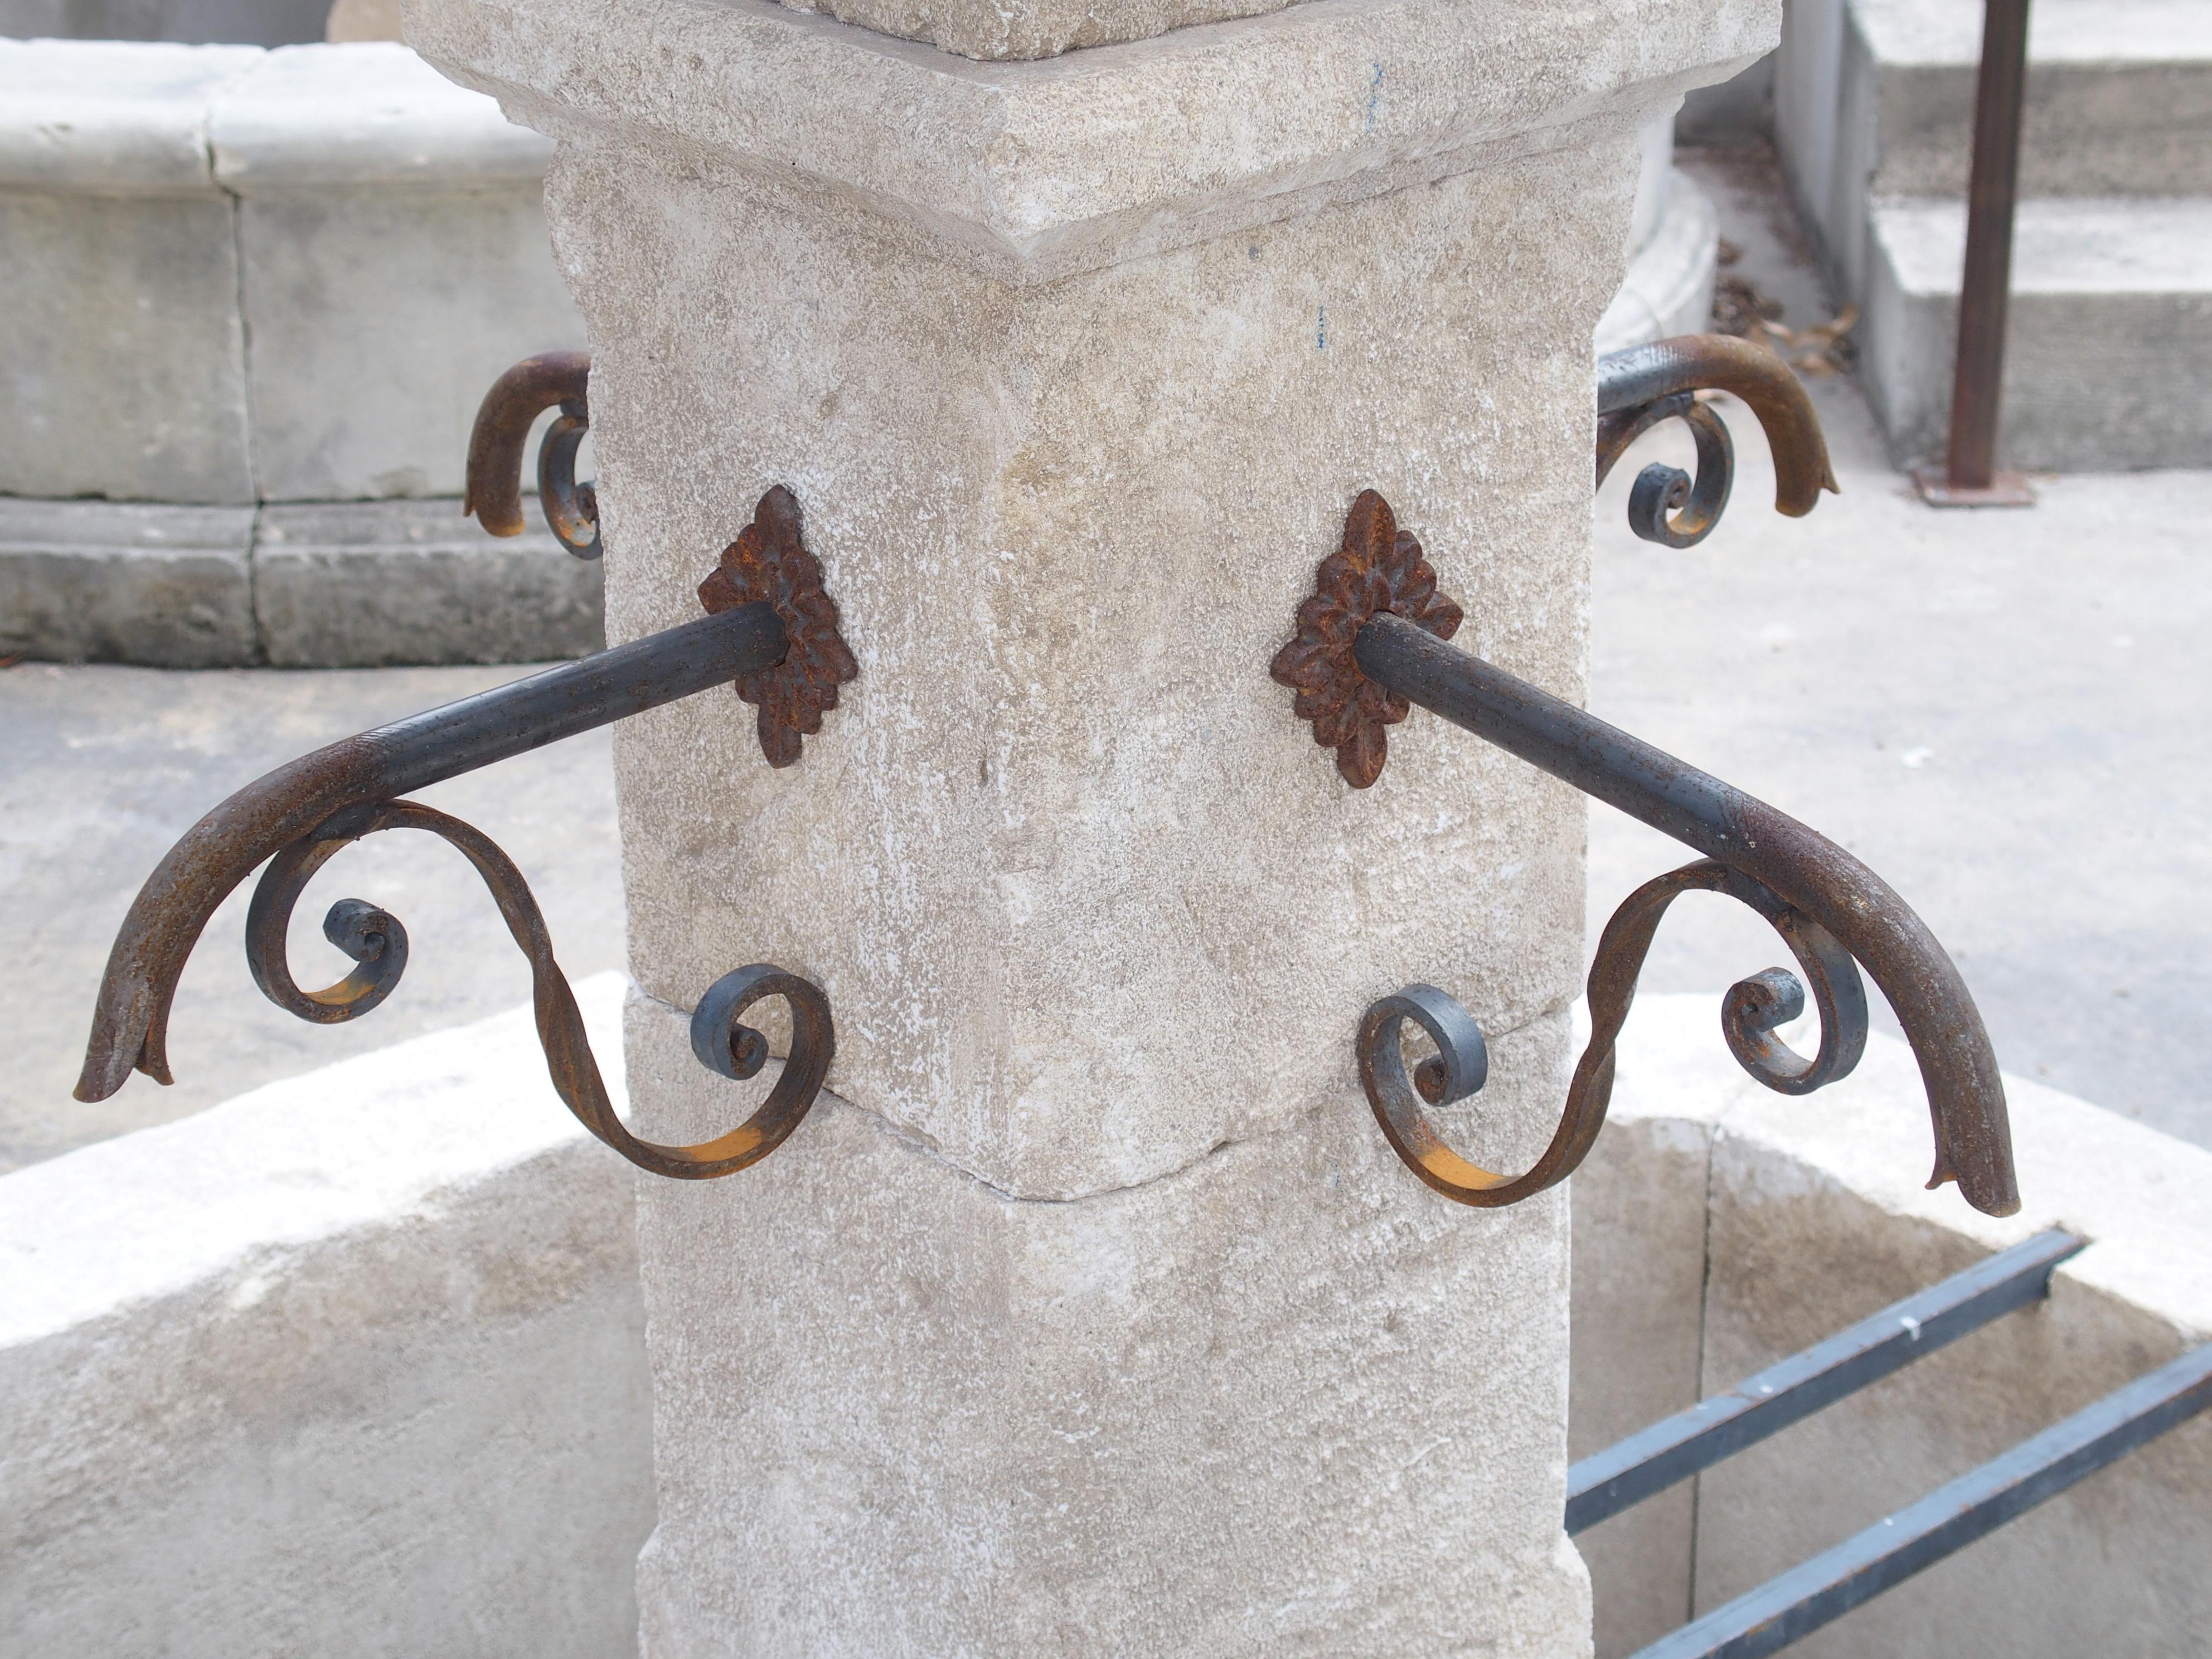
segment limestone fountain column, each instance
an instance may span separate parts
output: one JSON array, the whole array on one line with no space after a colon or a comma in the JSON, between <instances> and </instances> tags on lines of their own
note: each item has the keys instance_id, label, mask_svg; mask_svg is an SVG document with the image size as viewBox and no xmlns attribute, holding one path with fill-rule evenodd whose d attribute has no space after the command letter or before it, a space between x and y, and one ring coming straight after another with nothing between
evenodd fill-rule
<instances>
[{"instance_id":1,"label":"limestone fountain column","mask_svg":"<svg viewBox=\"0 0 2212 1659\"><path fill-rule=\"evenodd\" d=\"M820 15L753 0L413 0L409 37L433 62L559 143L546 198L560 264L585 314L611 638L696 616L695 587L772 485L792 492L860 669L797 765L768 768L735 695L700 696L623 725L616 743L635 981L627 1055L635 1118L659 1139L699 1139L738 1121L752 1097L692 1061L685 1012L720 974L770 960L821 985L837 1021L830 1093L781 1151L731 1179L641 1182L659 1522L638 1569L650 1656L1585 1653L1588 1581L1562 1530L1569 1244L1564 1188L1502 1212L1461 1209L1420 1185L1382 1141L1355 1079L1352 1037L1369 1001L1416 980L1450 989L1491 1034L1492 1079L1454 1132L1504 1158L1540 1147L1558 1113L1583 941L1583 807L1573 791L1425 716L1390 729L1391 764L1373 788L1349 788L1267 669L1360 490L1382 490L1468 616L1460 642L1564 696L1583 686L1591 475L1592 327L1621 278L1643 123L1772 43L1778 7L1714 0L1320 0L1252 15L1256 1L1130 0L1080 11L1051 0L900 0Z\"/></svg>"}]
</instances>

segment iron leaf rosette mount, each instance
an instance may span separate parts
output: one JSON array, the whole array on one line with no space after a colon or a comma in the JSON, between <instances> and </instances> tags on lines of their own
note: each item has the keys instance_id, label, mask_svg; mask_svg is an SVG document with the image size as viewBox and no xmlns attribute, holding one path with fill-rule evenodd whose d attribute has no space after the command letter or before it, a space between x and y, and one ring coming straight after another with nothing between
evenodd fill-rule
<instances>
[{"instance_id":1,"label":"iron leaf rosette mount","mask_svg":"<svg viewBox=\"0 0 2212 1659\"><path fill-rule=\"evenodd\" d=\"M1605 927L1587 984L1592 1030L1551 1142L1530 1168L1516 1175L1482 1169L1449 1147L1424 1112L1474 1096L1486 1083L1488 1057L1480 1024L1463 1006L1436 987L1414 984L1366 1010L1354 1045L1364 1088L1383 1134L1417 1176L1449 1199L1484 1208L1515 1204L1562 1181L1586 1158L1603 1125L1613 1083L1616 1046L1645 956L1668 905L1686 890L1723 892L1762 915L1789 946L1798 972L1772 967L1735 984L1723 999L1723 1034L1735 1059L1761 1084L1783 1094L1806 1095L1849 1073L1861 1056L1868 1029L1862 966L1889 999L1917 1058L1927 1091L1936 1144L1930 1188L1954 1180L1975 1209L2002 1216L2020 1207L2006 1105L1996 1062L1978 1012L1953 962L1917 915L1880 877L1832 841L1767 805L1448 642L1462 622L1462 608L1440 592L1423 551L1379 494L1368 489L1352 505L1340 548L1327 558L1270 672L1297 694L1295 705L1351 787L1370 787L1387 763L1386 729L1419 705L1692 848L1702 857L1636 890ZM1804 1011L1808 986L1820 1018L1820 1047L1810 1058L1792 1051L1775 1032ZM1806 489L1801 511L1808 509L1827 471L1816 427L1794 436ZM1406 1021L1421 1027L1437 1052L1407 1073L1401 1043Z\"/></svg>"},{"instance_id":2,"label":"iron leaf rosette mount","mask_svg":"<svg viewBox=\"0 0 2212 1659\"><path fill-rule=\"evenodd\" d=\"M750 964L721 977L702 994L691 1018L691 1045L703 1065L732 1079L754 1077L768 1060L768 1040L739 1017L763 999L783 998L792 1014L791 1049L768 1098L736 1129L697 1146L661 1146L635 1137L616 1114L539 908L519 869L480 830L405 797L407 793L721 685L757 706L760 744L770 765L791 766L856 670L817 563L804 544L799 502L782 487L772 488L700 590L705 617L337 742L283 765L232 795L187 831L150 875L121 925L103 977L76 1097L90 1102L113 1095L134 1069L170 1084L165 1032L182 968L217 906L258 866L266 864L248 908L246 954L255 984L277 1006L314 1024L349 1021L377 1006L396 988L408 957L407 932L395 915L359 899L339 900L325 917L325 936L356 964L342 981L318 991L298 987L284 954L291 912L311 878L348 844L386 830L425 830L454 846L482 877L532 969L536 1022L554 1088L586 1129L641 1167L664 1176L699 1179L731 1174L767 1157L799 1125L823 1085L835 1047L830 1008L817 986L769 964ZM480 509L503 501L520 530L517 472L546 357L511 370L486 403L487 417L510 423L471 444L469 500ZM575 438L556 425L545 444L564 446L556 472L573 459Z\"/></svg>"}]
</instances>

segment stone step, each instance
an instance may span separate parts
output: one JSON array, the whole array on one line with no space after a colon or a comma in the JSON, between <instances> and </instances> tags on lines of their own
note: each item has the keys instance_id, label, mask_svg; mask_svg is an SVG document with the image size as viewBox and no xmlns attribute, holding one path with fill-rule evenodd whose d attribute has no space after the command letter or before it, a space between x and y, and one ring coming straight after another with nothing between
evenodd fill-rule
<instances>
[{"instance_id":1,"label":"stone step","mask_svg":"<svg viewBox=\"0 0 2212 1659\"><path fill-rule=\"evenodd\" d=\"M2212 198L2030 199L2019 204L1999 446L2003 464L2021 469L2073 471L2212 465ZM1947 434L1966 222L1963 203L1908 199L1875 203L1869 214L1864 319L1859 333L1861 379L1901 463L1940 453Z\"/></svg>"},{"instance_id":2,"label":"stone step","mask_svg":"<svg viewBox=\"0 0 2212 1659\"><path fill-rule=\"evenodd\" d=\"M2029 197L2212 195L2212 7L2199 0L2039 0L2030 11L2030 69L2022 123L2021 191ZM1871 118L1870 195L1958 198L1966 191L1984 7L1980 0L1850 0L1854 31L1845 50L1865 59L1844 74L1862 73Z\"/></svg>"},{"instance_id":3,"label":"stone step","mask_svg":"<svg viewBox=\"0 0 2212 1659\"><path fill-rule=\"evenodd\" d=\"M534 661L580 656L604 644L602 576L599 565L577 561L538 526L512 541L494 540L462 515L457 498L210 507L0 496L0 654L64 661L120 661L178 668L226 666L335 667Z\"/></svg>"},{"instance_id":4,"label":"stone step","mask_svg":"<svg viewBox=\"0 0 2212 1659\"><path fill-rule=\"evenodd\" d=\"M1963 201L1971 161L1971 127L1983 10L1981 0L1792 0L1776 72L1776 129L1787 179L1815 249L1840 300L1864 301L1870 204L1902 196ZM2212 7L2199 0L2042 0L2031 9L2031 68L2022 125L2021 194L2025 197L2212 197Z\"/></svg>"}]
</instances>

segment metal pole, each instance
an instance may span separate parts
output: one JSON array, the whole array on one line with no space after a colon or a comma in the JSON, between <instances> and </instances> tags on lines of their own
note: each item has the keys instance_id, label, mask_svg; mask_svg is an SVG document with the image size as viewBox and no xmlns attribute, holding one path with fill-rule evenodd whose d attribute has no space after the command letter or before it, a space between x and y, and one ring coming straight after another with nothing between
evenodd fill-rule
<instances>
[{"instance_id":1,"label":"metal pole","mask_svg":"<svg viewBox=\"0 0 2212 1659\"><path fill-rule=\"evenodd\" d=\"M1922 493L1936 505L2026 505L2033 495L2018 474L1998 473L1996 465L2027 48L2029 0L1986 0L1984 37L1978 71L1965 258L1958 315L1957 353L1947 465L1940 479L1921 473Z\"/></svg>"}]
</instances>

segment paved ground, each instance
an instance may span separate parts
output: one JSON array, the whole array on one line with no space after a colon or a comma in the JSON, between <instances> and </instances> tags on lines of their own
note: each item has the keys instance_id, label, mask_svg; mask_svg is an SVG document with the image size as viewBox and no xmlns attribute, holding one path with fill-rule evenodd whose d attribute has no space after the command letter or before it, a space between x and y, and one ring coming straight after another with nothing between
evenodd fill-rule
<instances>
[{"instance_id":1,"label":"paved ground","mask_svg":"<svg viewBox=\"0 0 2212 1659\"><path fill-rule=\"evenodd\" d=\"M1628 479L1678 441L1656 434L1620 468L1601 498L1593 623L1593 706L1607 717L1789 810L1850 847L1911 899L1959 957L2007 1066L2212 1146L2212 965L2204 949L2212 904L2212 676L2203 662L2212 595L2203 528L2212 518L2212 472L2048 480L2033 512L1936 514L1911 499L1847 381L1815 386L1844 491L1802 522L1778 519L1756 425L1737 421L1741 468L1732 514L1703 547L1674 552L1634 541L1621 522ZM510 678L514 669L198 673L25 665L0 676L0 1019L14 1062L0 1078L0 1169L196 1109L259 1082L526 1001L528 975L460 858L423 836L385 836L336 860L297 909L293 956L300 977L339 963L318 933L324 908L347 894L386 904L409 925L413 948L405 987L364 1021L336 1029L303 1025L259 999L242 962L243 894L220 912L184 979L173 1024L173 1090L139 1079L100 1106L70 1100L93 992L114 928L143 876L201 810L270 765L338 735ZM621 964L623 937L607 742L602 733L422 793L499 839L530 877L572 976ZM1718 898L1678 903L1644 978L1652 991L1711 991L1784 956L1764 927ZM1762 175L1696 161L1753 276L1801 327L1826 315ZM1688 855L1602 807L1591 823L1591 929L1640 881Z\"/></svg>"},{"instance_id":2,"label":"paved ground","mask_svg":"<svg viewBox=\"0 0 2212 1659\"><path fill-rule=\"evenodd\" d=\"M85 1105L70 1098L96 987L113 933L139 884L175 838L208 806L275 764L343 734L514 678L513 667L340 672L222 671L198 672L22 664L0 675L0 1031L9 1033L10 1065L0 1077L0 1169L15 1167L106 1136L192 1112L259 1083L528 1001L529 974L490 901L462 858L431 836L392 832L346 851L320 873L294 915L292 963L301 984L329 983L347 964L320 937L321 915L334 899L352 895L385 905L409 927L411 956L402 988L363 1020L337 1027L306 1025L263 1000L248 976L241 943L249 883L216 914L182 979L171 1024L172 1089L136 1076L109 1102ZM416 795L483 828L506 848L531 880L571 978L623 964L623 921L608 738L597 732Z\"/></svg>"}]
</instances>

